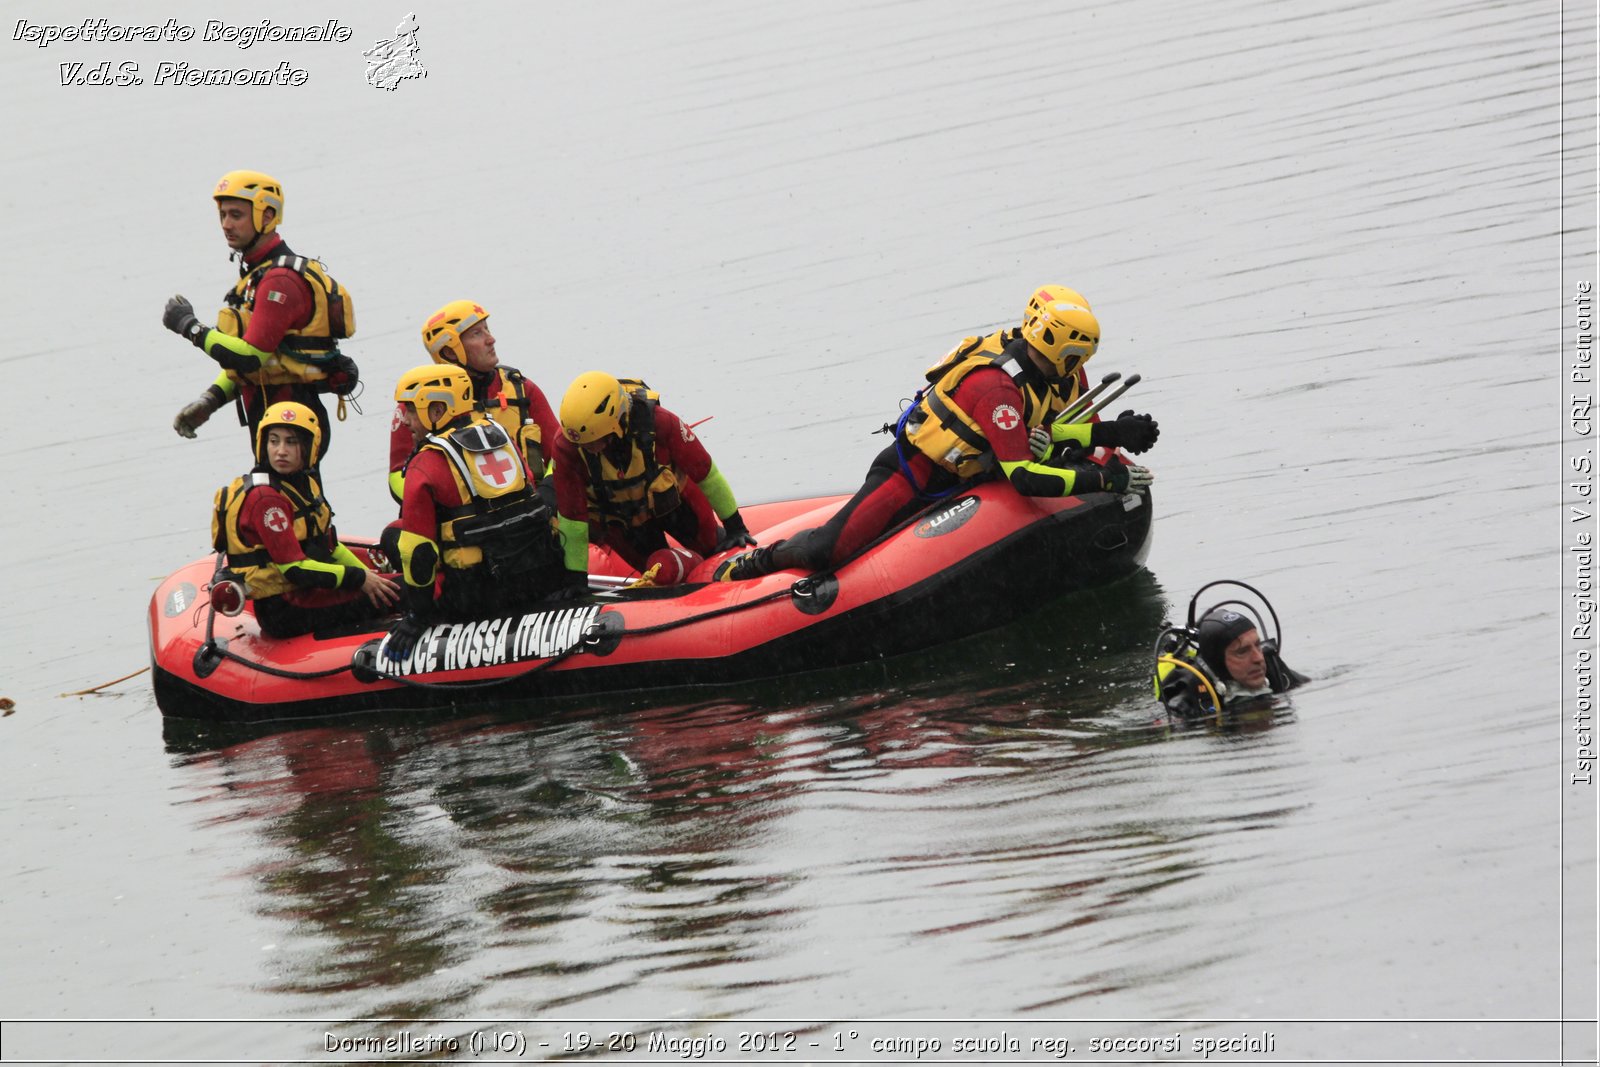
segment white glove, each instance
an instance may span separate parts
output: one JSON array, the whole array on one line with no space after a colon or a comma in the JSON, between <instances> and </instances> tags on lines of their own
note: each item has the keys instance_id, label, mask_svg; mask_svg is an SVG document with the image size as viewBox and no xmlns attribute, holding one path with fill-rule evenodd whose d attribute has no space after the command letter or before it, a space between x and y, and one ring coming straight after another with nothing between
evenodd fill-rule
<instances>
[{"instance_id":1,"label":"white glove","mask_svg":"<svg viewBox=\"0 0 1600 1067\"><path fill-rule=\"evenodd\" d=\"M1138 465L1129 465L1127 469L1129 476L1128 490L1136 492L1151 485L1154 479L1153 473L1149 468Z\"/></svg>"},{"instance_id":2,"label":"white glove","mask_svg":"<svg viewBox=\"0 0 1600 1067\"><path fill-rule=\"evenodd\" d=\"M1030 450L1037 461L1042 461L1046 459L1052 450L1052 442L1050 430L1045 426L1041 425L1030 432L1028 440Z\"/></svg>"}]
</instances>

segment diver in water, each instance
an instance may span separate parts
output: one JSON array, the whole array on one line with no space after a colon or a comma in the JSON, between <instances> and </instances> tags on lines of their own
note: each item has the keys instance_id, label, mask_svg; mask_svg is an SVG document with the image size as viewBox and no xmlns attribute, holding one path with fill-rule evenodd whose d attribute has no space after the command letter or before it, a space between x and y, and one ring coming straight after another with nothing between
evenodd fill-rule
<instances>
[{"instance_id":1,"label":"diver in water","mask_svg":"<svg viewBox=\"0 0 1600 1067\"><path fill-rule=\"evenodd\" d=\"M1191 600L1187 626L1168 628L1157 640L1155 682L1156 696L1170 713L1186 718L1219 714L1228 707L1264 696L1288 691L1310 680L1285 664L1280 653L1282 637L1275 610L1260 592L1241 582L1226 580L1204 585ZM1251 605L1239 600L1224 601L1210 608L1196 621L1195 612L1201 593L1220 585L1235 585L1255 595L1265 607L1273 625L1268 630L1263 616Z\"/></svg>"}]
</instances>

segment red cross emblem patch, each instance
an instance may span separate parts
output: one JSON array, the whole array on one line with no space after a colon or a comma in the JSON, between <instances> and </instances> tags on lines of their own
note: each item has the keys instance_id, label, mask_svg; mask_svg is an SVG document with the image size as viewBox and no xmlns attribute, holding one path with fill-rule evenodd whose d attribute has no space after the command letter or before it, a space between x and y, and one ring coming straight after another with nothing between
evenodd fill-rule
<instances>
[{"instance_id":1,"label":"red cross emblem patch","mask_svg":"<svg viewBox=\"0 0 1600 1067\"><path fill-rule=\"evenodd\" d=\"M281 507L271 507L263 514L263 523L271 531L281 533L288 529L290 524L287 514Z\"/></svg>"},{"instance_id":2,"label":"red cross emblem patch","mask_svg":"<svg viewBox=\"0 0 1600 1067\"><path fill-rule=\"evenodd\" d=\"M479 475L492 485L502 488L511 484L516 466L515 460L503 449L487 453L474 453L474 462Z\"/></svg>"},{"instance_id":3,"label":"red cross emblem patch","mask_svg":"<svg viewBox=\"0 0 1600 1067\"><path fill-rule=\"evenodd\" d=\"M1015 408L1008 404L1001 404L994 409L991 415L991 421L999 428L1004 431L1009 431L1016 428L1021 423L1021 416Z\"/></svg>"}]
</instances>

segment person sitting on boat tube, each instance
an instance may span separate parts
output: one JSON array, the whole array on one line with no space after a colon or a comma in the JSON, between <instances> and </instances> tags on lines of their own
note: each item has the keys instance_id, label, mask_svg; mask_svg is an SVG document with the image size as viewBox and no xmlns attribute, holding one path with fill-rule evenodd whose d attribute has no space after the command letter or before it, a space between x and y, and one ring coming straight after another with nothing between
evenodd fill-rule
<instances>
[{"instance_id":1,"label":"person sitting on boat tube","mask_svg":"<svg viewBox=\"0 0 1600 1067\"><path fill-rule=\"evenodd\" d=\"M398 565L404 581L406 613L386 642L387 655L403 660L431 620L481 618L522 610L573 584L562 564L551 512L534 489L520 444L498 423L476 409L471 379L466 368L447 363L414 368L401 376L394 394L418 443L405 468L400 522L385 532L381 547Z\"/></svg>"},{"instance_id":2,"label":"person sitting on boat tube","mask_svg":"<svg viewBox=\"0 0 1600 1067\"><path fill-rule=\"evenodd\" d=\"M465 367L472 381L474 404L502 426L518 444L534 483L545 474L550 447L560 428L545 393L517 369L500 363L488 322L489 312L472 300L456 300L446 304L427 319L421 330L423 346L435 363ZM404 405L397 405L391 429L389 486L396 503L403 501L403 472L414 448L413 436L404 416Z\"/></svg>"},{"instance_id":3,"label":"person sitting on boat tube","mask_svg":"<svg viewBox=\"0 0 1600 1067\"><path fill-rule=\"evenodd\" d=\"M1190 603L1190 625L1166 629L1158 639L1155 681L1156 696L1171 713L1187 718L1219 714L1228 707L1260 697L1285 692L1310 680L1285 664L1279 651L1282 639L1275 612L1259 591L1241 582L1229 580L1205 585ZM1273 625L1267 632L1265 617L1240 600L1228 600L1209 609L1194 623L1193 614L1201 592L1219 585L1238 586L1254 594L1265 604Z\"/></svg>"},{"instance_id":4,"label":"person sitting on boat tube","mask_svg":"<svg viewBox=\"0 0 1600 1067\"><path fill-rule=\"evenodd\" d=\"M355 314L351 294L333 279L319 261L294 254L277 231L284 217L284 195L281 183L260 171L238 170L224 175L212 192L226 242L239 261L239 280L226 295L215 329L199 321L190 302L180 294L168 300L161 320L167 329L190 341L223 369L198 399L185 406L173 421L174 431L187 439L231 398L239 400L241 421L253 434L268 405L281 401L296 401L314 410L323 427L322 454L327 454L331 429L320 394L330 391L342 399L354 390L360 377L355 362L338 349L338 342L355 334Z\"/></svg>"},{"instance_id":5,"label":"person sitting on boat tube","mask_svg":"<svg viewBox=\"0 0 1600 1067\"><path fill-rule=\"evenodd\" d=\"M698 557L757 542L749 534L729 484L693 431L674 413L660 405L658 395L638 381L591 370L577 377L564 395L559 412L563 435L555 442L553 479L567 569L587 574L589 542L606 545L642 573L660 585L698 565L698 558L685 561L667 545L667 534Z\"/></svg>"},{"instance_id":6,"label":"person sitting on boat tube","mask_svg":"<svg viewBox=\"0 0 1600 1067\"><path fill-rule=\"evenodd\" d=\"M1027 496L1065 497L1100 491L1120 493L1142 490L1154 480L1150 470L1113 457L1104 464L1050 459L1058 446L1107 447L1142 453L1154 445L1160 431L1154 418L1126 411L1115 419L1086 424L1052 420L1079 394L1082 367L1097 351L1101 327L1082 295L1063 286L1046 285L1031 294L1021 326L983 336L966 337L925 373L928 384L895 425L895 441L874 459L861 489L824 525L725 560L715 571L716 580L749 580L790 567L815 572L840 565L887 530L936 500L982 478L1000 478Z\"/></svg>"},{"instance_id":7,"label":"person sitting on boat tube","mask_svg":"<svg viewBox=\"0 0 1600 1067\"><path fill-rule=\"evenodd\" d=\"M323 626L378 617L398 602L401 593L394 581L369 569L335 536L331 512L315 471L323 441L321 420L308 406L294 402L279 402L266 408L256 432L256 467L215 493L212 532L215 550L226 553L228 569L242 582L264 635L275 637L293 637Z\"/></svg>"}]
</instances>

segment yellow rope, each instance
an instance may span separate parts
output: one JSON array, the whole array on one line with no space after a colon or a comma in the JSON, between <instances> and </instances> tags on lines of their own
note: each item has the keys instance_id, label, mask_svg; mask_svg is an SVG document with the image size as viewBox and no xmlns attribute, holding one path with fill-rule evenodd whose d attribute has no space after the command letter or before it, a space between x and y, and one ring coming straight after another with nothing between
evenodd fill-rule
<instances>
[{"instance_id":1,"label":"yellow rope","mask_svg":"<svg viewBox=\"0 0 1600 1067\"><path fill-rule=\"evenodd\" d=\"M1223 703L1217 691L1206 674L1190 663L1178 658L1170 656L1163 656L1158 659L1158 664L1167 664L1187 670L1199 680L1205 694L1209 695L1215 709L1215 721L1221 723Z\"/></svg>"},{"instance_id":2,"label":"yellow rope","mask_svg":"<svg viewBox=\"0 0 1600 1067\"><path fill-rule=\"evenodd\" d=\"M108 687L132 678L149 670L148 665L124 676L91 688L78 691L60 694L60 697L65 697L93 695Z\"/></svg>"}]
</instances>

